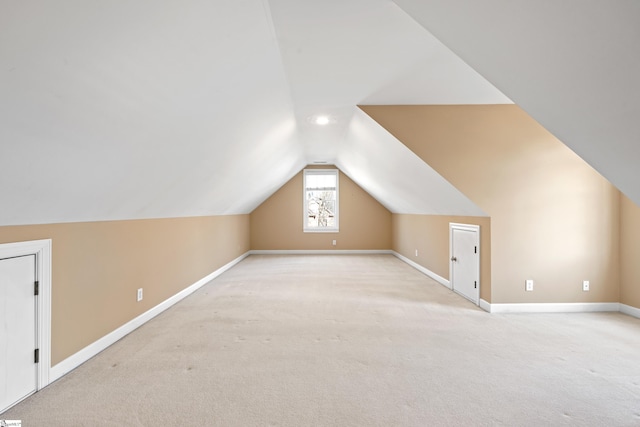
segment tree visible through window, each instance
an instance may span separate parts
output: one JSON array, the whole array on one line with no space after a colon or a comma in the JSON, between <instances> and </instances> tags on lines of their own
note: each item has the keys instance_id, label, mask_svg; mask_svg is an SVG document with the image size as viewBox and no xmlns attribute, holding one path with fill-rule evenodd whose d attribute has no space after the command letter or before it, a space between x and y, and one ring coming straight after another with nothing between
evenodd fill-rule
<instances>
[{"instance_id":1,"label":"tree visible through window","mask_svg":"<svg viewBox=\"0 0 640 427\"><path fill-rule=\"evenodd\" d=\"M305 216L304 231L338 231L338 169L304 169L304 208Z\"/></svg>"}]
</instances>

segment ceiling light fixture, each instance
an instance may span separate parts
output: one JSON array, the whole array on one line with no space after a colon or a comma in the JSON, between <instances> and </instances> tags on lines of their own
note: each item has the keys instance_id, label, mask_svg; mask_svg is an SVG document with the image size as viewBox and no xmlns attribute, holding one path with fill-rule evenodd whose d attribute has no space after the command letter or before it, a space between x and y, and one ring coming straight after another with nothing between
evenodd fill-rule
<instances>
[{"instance_id":1,"label":"ceiling light fixture","mask_svg":"<svg viewBox=\"0 0 640 427\"><path fill-rule=\"evenodd\" d=\"M315 123L318 125L327 125L330 121L329 117L327 116L317 116L315 119Z\"/></svg>"}]
</instances>

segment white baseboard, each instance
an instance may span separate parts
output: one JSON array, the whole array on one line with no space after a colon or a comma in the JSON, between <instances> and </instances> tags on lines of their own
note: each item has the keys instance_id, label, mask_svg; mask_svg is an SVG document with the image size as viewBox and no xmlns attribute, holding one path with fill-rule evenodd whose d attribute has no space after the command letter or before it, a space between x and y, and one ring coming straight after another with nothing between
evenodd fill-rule
<instances>
[{"instance_id":1,"label":"white baseboard","mask_svg":"<svg viewBox=\"0 0 640 427\"><path fill-rule=\"evenodd\" d=\"M392 254L392 250L341 250L335 249L337 250L253 250L249 251L249 254L254 255L323 255L327 254L331 255L352 254Z\"/></svg>"},{"instance_id":2,"label":"white baseboard","mask_svg":"<svg viewBox=\"0 0 640 427\"><path fill-rule=\"evenodd\" d=\"M625 304L619 303L620 308L619 312L629 315L633 317L640 318L640 308L633 307Z\"/></svg>"},{"instance_id":3,"label":"white baseboard","mask_svg":"<svg viewBox=\"0 0 640 427\"><path fill-rule=\"evenodd\" d=\"M491 304L484 301L484 307L481 300L481 308L491 313L503 314L510 313L566 313L589 312L616 312L620 311L620 303L525 303L503 304Z\"/></svg>"},{"instance_id":4,"label":"white baseboard","mask_svg":"<svg viewBox=\"0 0 640 427\"><path fill-rule=\"evenodd\" d=\"M479 304L480 308L487 312L491 313L491 304L486 301L482 299L480 299Z\"/></svg>"},{"instance_id":5,"label":"white baseboard","mask_svg":"<svg viewBox=\"0 0 640 427\"><path fill-rule=\"evenodd\" d=\"M392 250L390 253L419 271L435 280L450 289L451 289L451 285L449 281L421 265L398 253Z\"/></svg>"},{"instance_id":6,"label":"white baseboard","mask_svg":"<svg viewBox=\"0 0 640 427\"><path fill-rule=\"evenodd\" d=\"M57 380L67 373L71 371L150 320L197 290L207 283L231 268L248 256L250 252L247 252L201 279L154 307L89 345L51 368L49 378L50 382Z\"/></svg>"}]
</instances>

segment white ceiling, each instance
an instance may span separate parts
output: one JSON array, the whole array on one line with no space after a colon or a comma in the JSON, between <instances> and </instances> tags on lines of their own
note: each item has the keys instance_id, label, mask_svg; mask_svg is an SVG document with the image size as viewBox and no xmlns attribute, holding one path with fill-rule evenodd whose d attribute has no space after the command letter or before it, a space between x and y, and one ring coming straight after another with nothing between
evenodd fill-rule
<instances>
[{"instance_id":1,"label":"white ceiling","mask_svg":"<svg viewBox=\"0 0 640 427\"><path fill-rule=\"evenodd\" d=\"M631 115L637 116L637 82L624 96L608 87L631 82L630 77L639 75L638 56L630 41L610 47L607 40L626 34L638 40L636 27L613 27L620 14L638 12L635 3L624 3L626 9L605 14L604 23L587 36L581 19L570 41L546 45L556 36L571 33L569 8L546 2L520 2L535 22L529 25L527 15L509 2L486 1L491 13L471 1L302 0L168 1L136 0L117 2L23 0L0 2L0 225L249 213L309 162L322 161L334 163L393 212L471 214L483 212L356 107L360 104L491 104L512 102L466 63L472 65L540 121L568 143L621 188L634 188L638 173L625 166L637 157L637 124L626 123ZM590 48L613 61L626 51L625 71L596 61L576 76L561 53L578 63ZM329 114L332 123L323 127L311 123L316 114ZM610 170L621 154L628 156L619 173ZM599 121L589 114L596 100L601 100ZM538 47L529 31L535 28L544 34ZM605 135L610 122L626 126ZM533 48L522 49L519 40L531 41ZM456 49L458 57L430 33ZM636 145L625 138L635 130ZM556 75L565 78L564 87L554 80ZM593 1L582 9L597 9ZM527 64L535 71L521 73ZM547 14L550 22L539 26Z\"/></svg>"},{"instance_id":2,"label":"white ceiling","mask_svg":"<svg viewBox=\"0 0 640 427\"><path fill-rule=\"evenodd\" d=\"M249 212L304 165L303 150L297 140L294 112L271 23L261 1L207 2L144 1L108 2L26 0L0 3L0 137L2 153L0 157L1 199L0 224L13 224L226 214Z\"/></svg>"}]
</instances>

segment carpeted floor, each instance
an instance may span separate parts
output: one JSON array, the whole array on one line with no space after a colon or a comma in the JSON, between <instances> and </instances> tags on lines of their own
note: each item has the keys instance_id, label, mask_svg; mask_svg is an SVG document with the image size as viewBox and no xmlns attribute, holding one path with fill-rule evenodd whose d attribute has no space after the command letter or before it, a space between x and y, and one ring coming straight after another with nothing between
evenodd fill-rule
<instances>
[{"instance_id":1,"label":"carpeted floor","mask_svg":"<svg viewBox=\"0 0 640 427\"><path fill-rule=\"evenodd\" d=\"M21 419L24 426L388 426L576 425L609 426L640 425L640 320L617 313L490 315L392 256L253 256L247 259L66 376L1 415L0 419Z\"/></svg>"}]
</instances>

